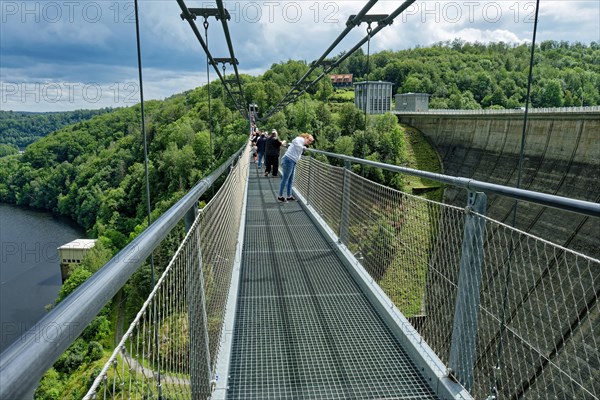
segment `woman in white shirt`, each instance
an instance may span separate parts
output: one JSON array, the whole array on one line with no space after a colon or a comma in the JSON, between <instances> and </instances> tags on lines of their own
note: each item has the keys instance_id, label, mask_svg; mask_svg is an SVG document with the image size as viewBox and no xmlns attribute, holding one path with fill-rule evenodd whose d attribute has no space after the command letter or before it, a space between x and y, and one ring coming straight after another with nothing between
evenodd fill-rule
<instances>
[{"instance_id":1,"label":"woman in white shirt","mask_svg":"<svg viewBox=\"0 0 600 400\"><path fill-rule=\"evenodd\" d=\"M277 199L279 202L283 202L295 200L295 199L292 195L292 189L295 167L301 156L304 149L314 141L313 135L302 133L290 143L286 152L282 158L281 165L281 169L283 169L282 178ZM287 186L287 197L283 197L283 192Z\"/></svg>"}]
</instances>

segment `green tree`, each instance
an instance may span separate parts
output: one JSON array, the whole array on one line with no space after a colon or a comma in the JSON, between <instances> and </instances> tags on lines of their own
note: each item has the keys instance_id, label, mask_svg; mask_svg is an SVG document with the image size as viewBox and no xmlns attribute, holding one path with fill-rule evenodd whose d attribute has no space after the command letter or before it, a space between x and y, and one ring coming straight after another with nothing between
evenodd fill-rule
<instances>
[{"instance_id":1,"label":"green tree","mask_svg":"<svg viewBox=\"0 0 600 400\"><path fill-rule=\"evenodd\" d=\"M93 248L87 251L85 256L81 263L81 268L85 269L93 274L97 271L103 266L112 258L113 252L108 246L105 239L101 240L97 240Z\"/></svg>"},{"instance_id":2,"label":"green tree","mask_svg":"<svg viewBox=\"0 0 600 400\"><path fill-rule=\"evenodd\" d=\"M315 96L318 100L323 101L327 101L329 97L333 94L334 91L332 83L330 79L326 78L320 80L318 84L318 88Z\"/></svg>"},{"instance_id":3,"label":"green tree","mask_svg":"<svg viewBox=\"0 0 600 400\"><path fill-rule=\"evenodd\" d=\"M19 153L19 148L13 145L4 144L0 143L0 157L4 157L8 155L17 154Z\"/></svg>"},{"instance_id":4,"label":"green tree","mask_svg":"<svg viewBox=\"0 0 600 400\"><path fill-rule=\"evenodd\" d=\"M419 76L411 74L411 75L407 77L402 86L402 92L405 93L419 93L424 91L422 89L423 85L422 79Z\"/></svg>"},{"instance_id":5,"label":"green tree","mask_svg":"<svg viewBox=\"0 0 600 400\"><path fill-rule=\"evenodd\" d=\"M364 114L359 110L352 104L344 104L339 108L338 115L337 124L340 128L342 135L351 135L358 129L364 128Z\"/></svg>"},{"instance_id":6,"label":"green tree","mask_svg":"<svg viewBox=\"0 0 600 400\"><path fill-rule=\"evenodd\" d=\"M352 156L354 151L354 139L350 136L341 136L336 139L334 145L334 152L340 154L349 155L347 156Z\"/></svg>"},{"instance_id":7,"label":"green tree","mask_svg":"<svg viewBox=\"0 0 600 400\"><path fill-rule=\"evenodd\" d=\"M69 295L82 284L90 277L92 276L92 273L86 269L81 267L72 270L70 276L66 280L59 291L55 304L58 304Z\"/></svg>"},{"instance_id":8,"label":"green tree","mask_svg":"<svg viewBox=\"0 0 600 400\"><path fill-rule=\"evenodd\" d=\"M560 80L556 79L551 79L546 82L541 91L539 101L543 106L550 107L561 107L564 101L562 88Z\"/></svg>"},{"instance_id":9,"label":"green tree","mask_svg":"<svg viewBox=\"0 0 600 400\"><path fill-rule=\"evenodd\" d=\"M267 122L267 125L270 130L276 129L280 138L287 138L289 129L288 128L287 118L285 112L279 111L271 116Z\"/></svg>"},{"instance_id":10,"label":"green tree","mask_svg":"<svg viewBox=\"0 0 600 400\"><path fill-rule=\"evenodd\" d=\"M35 392L34 400L59 400L63 399L62 395L63 389L63 382L61 381L59 373L53 368L50 368L45 374L39 384Z\"/></svg>"},{"instance_id":11,"label":"green tree","mask_svg":"<svg viewBox=\"0 0 600 400\"><path fill-rule=\"evenodd\" d=\"M495 106L499 106L500 108L504 108L507 102L507 98L501 88L496 87L491 94L487 95L482 101L482 105L486 107Z\"/></svg>"},{"instance_id":12,"label":"green tree","mask_svg":"<svg viewBox=\"0 0 600 400\"><path fill-rule=\"evenodd\" d=\"M316 106L308 94L304 94L296 103L288 107L287 108L287 116L288 126L299 132L311 132L315 130L316 110Z\"/></svg>"},{"instance_id":13,"label":"green tree","mask_svg":"<svg viewBox=\"0 0 600 400\"><path fill-rule=\"evenodd\" d=\"M471 86L471 91L475 100L480 103L487 95L491 94L492 86L492 80L488 74L484 72L480 72L475 75L473 82Z\"/></svg>"}]
</instances>

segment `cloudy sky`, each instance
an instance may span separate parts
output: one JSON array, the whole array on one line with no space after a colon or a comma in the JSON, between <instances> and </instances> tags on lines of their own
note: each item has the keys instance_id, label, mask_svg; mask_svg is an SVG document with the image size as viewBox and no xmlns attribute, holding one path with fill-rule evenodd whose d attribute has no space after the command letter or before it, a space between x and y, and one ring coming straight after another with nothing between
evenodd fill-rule
<instances>
[{"instance_id":1,"label":"cloudy sky","mask_svg":"<svg viewBox=\"0 0 600 400\"><path fill-rule=\"evenodd\" d=\"M60 1L0 0L0 109L19 111L56 111L127 106L139 102L139 92L133 0ZM229 27L240 72L255 75L261 74L273 64L291 59L311 61L318 58L342 31L349 16L361 10L367 0L334 1L298 0L294 1L224 1L225 7L231 15ZM468 41L521 43L531 41L535 1L498 0L494 1L426 1L415 2L389 26L372 39L371 51L406 49L458 38ZM180 19L181 9L175 0L139 0L145 99L161 99L207 83L206 58L188 23ZM596 0L571 1L541 0L537 40L563 40L588 44L600 41L600 2ZM220 21L209 19L209 47L213 57L229 57ZM366 24L361 24L333 51L332 56L351 48L366 34ZM380 0L369 14L388 14L400 6L401 0ZM187 7L216 7L214 2L185 0ZM203 32L202 19L197 19L198 28ZM211 70L211 80L217 75Z\"/></svg>"}]
</instances>

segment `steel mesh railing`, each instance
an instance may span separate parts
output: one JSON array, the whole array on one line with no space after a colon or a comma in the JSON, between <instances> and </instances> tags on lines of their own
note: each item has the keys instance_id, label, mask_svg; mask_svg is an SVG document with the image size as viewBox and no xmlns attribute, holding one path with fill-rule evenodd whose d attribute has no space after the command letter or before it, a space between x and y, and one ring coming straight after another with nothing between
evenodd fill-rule
<instances>
[{"instance_id":1,"label":"steel mesh railing","mask_svg":"<svg viewBox=\"0 0 600 400\"><path fill-rule=\"evenodd\" d=\"M478 304L474 325L476 330L473 382L465 382L474 398L572 398L591 399L600 397L600 359L598 334L600 273L600 261L572 251L490 219L472 211L428 200L392 189L367 180L345 169L305 157L298 163L295 187L361 263L364 268L394 303L446 365L452 365L451 354L460 271L466 219L471 218L483 226L483 250L480 256L467 246L467 252L472 252L481 264L481 278L475 291L477 295L468 298L469 303Z\"/></svg>"},{"instance_id":2,"label":"steel mesh railing","mask_svg":"<svg viewBox=\"0 0 600 400\"><path fill-rule=\"evenodd\" d=\"M590 399L600 397L600 385L597 381L600 371L600 357L597 319L600 315L600 306L597 301L600 284L600 261L572 251L493 220L477 215L486 221L486 238L484 264L482 271L481 304L478 316L479 323L476 368L478 385L474 387L474 393L490 393L490 386L503 397L556 398Z\"/></svg>"},{"instance_id":3,"label":"steel mesh railing","mask_svg":"<svg viewBox=\"0 0 600 400\"><path fill-rule=\"evenodd\" d=\"M95 380L85 398L120 398L136 399L159 398L185 398L189 399L206 398L210 395L217 354L221 338L225 308L233 266L248 171L248 157L243 156L233 168L220 189L206 206L201 210L173 258L110 358Z\"/></svg>"}]
</instances>

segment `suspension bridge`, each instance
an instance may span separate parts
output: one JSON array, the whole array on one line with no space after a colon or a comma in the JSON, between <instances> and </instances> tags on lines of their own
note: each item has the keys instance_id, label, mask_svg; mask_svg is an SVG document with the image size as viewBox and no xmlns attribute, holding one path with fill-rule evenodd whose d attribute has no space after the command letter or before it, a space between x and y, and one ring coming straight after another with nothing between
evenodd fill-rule
<instances>
[{"instance_id":1,"label":"suspension bridge","mask_svg":"<svg viewBox=\"0 0 600 400\"><path fill-rule=\"evenodd\" d=\"M307 156L299 162L295 190L298 202L276 203L277 178L266 178L250 161L246 146L200 183L34 328L39 333L49 326L71 328L52 341L41 341L28 334L1 355L2 398L22 398L33 389L42 373L83 328L180 221L185 221L188 234L85 398L340 398L433 398L450 399L521 397L598 398L598 347L595 323L600 310L597 300L599 260L562 247L486 217L486 192L599 218L598 204L315 151L311 152L343 161L346 166L335 166ZM360 163L390 171L414 174L468 191L468 205L458 207L435 202L374 183L352 172L349 164ZM226 181L206 207L198 211L197 200L220 175L229 171Z\"/></svg>"},{"instance_id":2,"label":"suspension bridge","mask_svg":"<svg viewBox=\"0 0 600 400\"><path fill-rule=\"evenodd\" d=\"M203 180L48 315L0 356L0 399L30 398L41 376L119 290L168 235L183 224L187 233L169 264L102 370L95 375L85 398L230 399L394 399L599 398L598 285L600 262L594 255L580 253L486 216L488 195L516 203L560 210L598 222L600 206L596 203L452 176L426 172L313 150L299 162L294 192L298 202L278 203L275 196L278 179L264 177L249 160L249 149L245 146ZM189 9L182 0L176 0L207 56L207 67L212 65L238 110L248 117L223 3L219 0L215 9ZM404 11L414 1L406 1L390 15L366 14L377 1L371 1L349 20L342 34L266 116L288 105ZM467 194L463 206L440 203L377 184L351 171L353 164L429 179ZM213 58L195 22L197 17L216 17L222 24L231 57ZM352 50L332 64L324 59L347 33L362 22L378 24ZM206 206L199 210L198 199L224 175L226 180ZM217 64L232 63L237 80L229 87ZM39 335L51 328L58 333L50 339ZM319 65L323 72L314 80L310 75Z\"/></svg>"}]
</instances>

